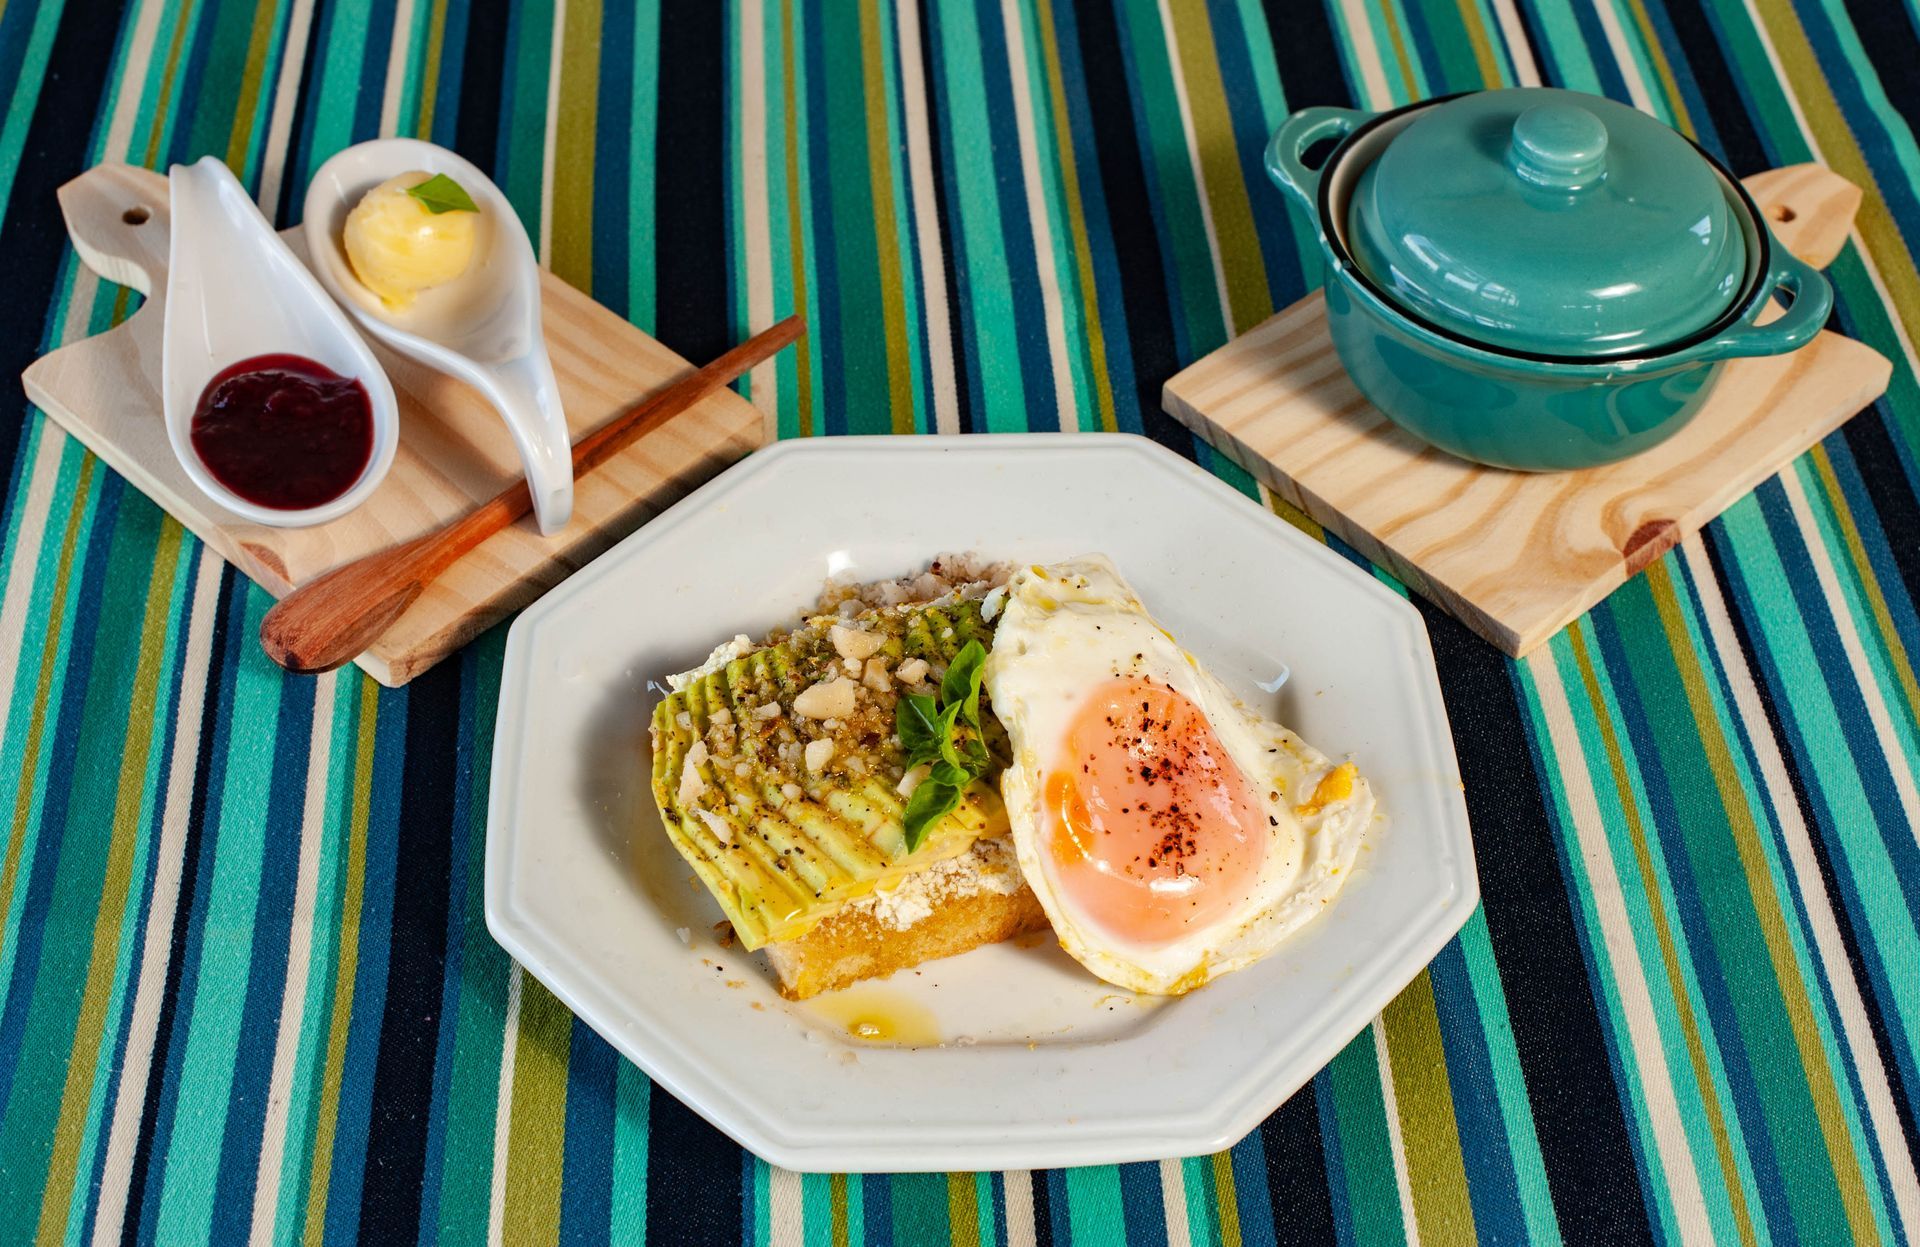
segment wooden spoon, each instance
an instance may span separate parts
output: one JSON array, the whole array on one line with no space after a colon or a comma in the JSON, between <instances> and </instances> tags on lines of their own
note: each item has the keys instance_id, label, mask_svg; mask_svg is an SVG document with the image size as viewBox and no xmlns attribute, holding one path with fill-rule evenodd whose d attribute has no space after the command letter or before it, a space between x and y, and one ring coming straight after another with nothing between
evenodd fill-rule
<instances>
[{"instance_id":1,"label":"wooden spoon","mask_svg":"<svg viewBox=\"0 0 1920 1247\"><path fill-rule=\"evenodd\" d=\"M294 590L272 607L261 622L260 641L268 656L290 672L313 674L335 669L364 652L422 593L428 584L474 547L531 512L533 502L523 479L456 521L404 544L342 565ZM573 472L579 477L716 390L728 384L805 334L804 317L796 315L770 327L624 412L572 446Z\"/></svg>"}]
</instances>

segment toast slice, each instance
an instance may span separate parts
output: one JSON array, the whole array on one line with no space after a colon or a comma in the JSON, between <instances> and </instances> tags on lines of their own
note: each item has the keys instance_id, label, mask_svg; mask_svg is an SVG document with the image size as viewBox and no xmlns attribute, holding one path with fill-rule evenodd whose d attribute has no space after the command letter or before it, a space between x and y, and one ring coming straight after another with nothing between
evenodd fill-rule
<instances>
[{"instance_id":1,"label":"toast slice","mask_svg":"<svg viewBox=\"0 0 1920 1247\"><path fill-rule=\"evenodd\" d=\"M899 970L1048 927L1044 910L1019 873L1010 840L1000 837L978 841L970 852L911 873L891 888L853 902L797 938L769 943L763 948L778 978L780 992L789 999L803 999L868 979L883 978Z\"/></svg>"}]
</instances>

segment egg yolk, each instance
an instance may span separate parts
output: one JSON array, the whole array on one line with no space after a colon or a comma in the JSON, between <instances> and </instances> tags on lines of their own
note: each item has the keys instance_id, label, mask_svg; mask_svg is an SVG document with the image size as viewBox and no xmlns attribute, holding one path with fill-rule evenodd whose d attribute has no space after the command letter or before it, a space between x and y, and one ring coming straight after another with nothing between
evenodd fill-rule
<instances>
[{"instance_id":1,"label":"egg yolk","mask_svg":"<svg viewBox=\"0 0 1920 1247\"><path fill-rule=\"evenodd\" d=\"M1115 936L1140 946L1170 942L1225 915L1251 892L1271 840L1269 823L1248 780L1227 753L1202 710L1178 691L1144 678L1122 676L1099 686L1075 713L1042 790L1055 885L1077 913Z\"/></svg>"}]
</instances>

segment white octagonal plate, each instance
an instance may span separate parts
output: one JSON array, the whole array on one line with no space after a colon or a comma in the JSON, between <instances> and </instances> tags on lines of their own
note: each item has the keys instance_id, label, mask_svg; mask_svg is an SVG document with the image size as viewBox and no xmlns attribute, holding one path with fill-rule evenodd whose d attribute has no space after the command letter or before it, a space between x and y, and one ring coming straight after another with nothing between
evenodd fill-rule
<instances>
[{"instance_id":1,"label":"white octagonal plate","mask_svg":"<svg viewBox=\"0 0 1920 1247\"><path fill-rule=\"evenodd\" d=\"M1468 917L1479 897L1458 773L1426 630L1416 610L1377 581L1193 465L1137 436L1027 435L950 438L842 438L781 444L754 454L603 555L518 617L508 639L493 760L485 907L493 936L572 1010L670 1092L767 1161L802 1170L882 1171L1023 1168L1146 1160L1214 1151L1234 1144L1314 1074L1420 971ZM1045 940L1003 943L801 1005L782 1001L760 959L714 940L719 911L666 841L649 793L646 727L662 676L695 665L716 642L794 619L829 575L896 576L947 550L1028 562L1107 552L1160 620L1235 691L1334 757L1352 757L1374 784L1383 811L1337 904L1265 960L1175 1001L1133 997L1098 982ZM848 1034L850 1017L914 1018L938 1046L878 1047Z\"/></svg>"}]
</instances>

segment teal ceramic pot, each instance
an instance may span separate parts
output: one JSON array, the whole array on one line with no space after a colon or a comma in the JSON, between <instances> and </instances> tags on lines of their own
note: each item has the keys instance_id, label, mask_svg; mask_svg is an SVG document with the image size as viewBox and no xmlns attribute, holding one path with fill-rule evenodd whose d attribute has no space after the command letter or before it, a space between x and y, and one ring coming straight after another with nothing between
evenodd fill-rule
<instances>
[{"instance_id":1,"label":"teal ceramic pot","mask_svg":"<svg viewBox=\"0 0 1920 1247\"><path fill-rule=\"evenodd\" d=\"M1551 471L1596 466L1638 453L1674 434L1699 409L1728 359L1790 352L1811 340L1828 318L1833 296L1823 276L1781 248L1739 183L1701 150L1654 119L1601 97L1541 87L1440 98L1379 115L1334 108L1302 109L1281 125L1267 151L1268 172L1315 228L1325 259L1325 295L1332 341L1359 390L1396 423L1455 455L1504 468ZM1765 325L1756 322L1777 294L1790 305ZM1307 156L1330 139L1331 153L1310 165Z\"/></svg>"}]
</instances>

